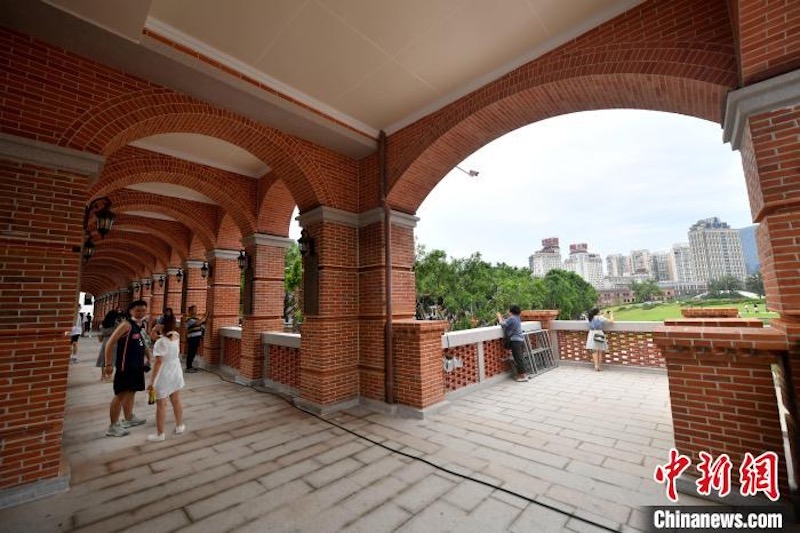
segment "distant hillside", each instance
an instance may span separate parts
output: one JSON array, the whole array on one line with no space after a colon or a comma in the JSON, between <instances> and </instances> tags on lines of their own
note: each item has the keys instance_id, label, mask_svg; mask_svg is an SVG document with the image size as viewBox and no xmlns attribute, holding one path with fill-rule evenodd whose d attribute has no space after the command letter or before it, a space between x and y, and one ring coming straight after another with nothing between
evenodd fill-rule
<instances>
[{"instance_id":1,"label":"distant hillside","mask_svg":"<svg viewBox=\"0 0 800 533\"><path fill-rule=\"evenodd\" d=\"M753 225L738 230L740 235L747 274L750 275L760 270L760 263L756 239L756 233L757 225Z\"/></svg>"}]
</instances>

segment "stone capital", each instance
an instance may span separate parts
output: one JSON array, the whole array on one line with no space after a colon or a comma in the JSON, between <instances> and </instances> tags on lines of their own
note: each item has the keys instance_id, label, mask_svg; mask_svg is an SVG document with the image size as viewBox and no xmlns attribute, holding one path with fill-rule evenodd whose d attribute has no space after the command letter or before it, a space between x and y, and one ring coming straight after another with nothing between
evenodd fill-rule
<instances>
[{"instance_id":1,"label":"stone capital","mask_svg":"<svg viewBox=\"0 0 800 533\"><path fill-rule=\"evenodd\" d=\"M730 142L733 149L738 150L741 144L744 132L747 127L749 117L763 113L794 106L800 105L800 69L768 79L728 93L723 124L723 142Z\"/></svg>"},{"instance_id":2,"label":"stone capital","mask_svg":"<svg viewBox=\"0 0 800 533\"><path fill-rule=\"evenodd\" d=\"M95 178L101 171L105 162L105 157L95 154L80 151L44 142L8 134L0 133L0 156L10 160L51 168L63 170Z\"/></svg>"},{"instance_id":3,"label":"stone capital","mask_svg":"<svg viewBox=\"0 0 800 533\"><path fill-rule=\"evenodd\" d=\"M242 239L243 245L248 246L254 245L259 246L268 246L280 248L287 248L291 247L294 241L293 239L287 237L283 237L259 233L254 233Z\"/></svg>"}]
</instances>

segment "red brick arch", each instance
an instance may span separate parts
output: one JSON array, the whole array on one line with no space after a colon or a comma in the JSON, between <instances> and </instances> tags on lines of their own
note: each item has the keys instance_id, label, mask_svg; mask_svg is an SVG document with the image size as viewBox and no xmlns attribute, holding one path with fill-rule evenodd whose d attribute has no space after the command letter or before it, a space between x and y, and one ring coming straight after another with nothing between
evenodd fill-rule
<instances>
[{"instance_id":1,"label":"red brick arch","mask_svg":"<svg viewBox=\"0 0 800 533\"><path fill-rule=\"evenodd\" d=\"M138 191L124 189L115 192L111 196L115 212L122 213L133 211L147 211L169 216L188 228L193 235L201 240L203 247L210 249L214 248L220 214L220 210L215 206L179 199L175 199Z\"/></svg>"},{"instance_id":2,"label":"red brick arch","mask_svg":"<svg viewBox=\"0 0 800 533\"><path fill-rule=\"evenodd\" d=\"M89 292L95 294L102 294L125 285L125 280L123 276L114 272L96 272L83 274L81 278L80 290L84 292Z\"/></svg>"},{"instance_id":3,"label":"red brick arch","mask_svg":"<svg viewBox=\"0 0 800 533\"><path fill-rule=\"evenodd\" d=\"M173 250L173 254L178 253L182 260L187 258L190 236L190 232L188 228L182 224L170 221L153 219L123 214L117 216L114 227L123 231L146 232L145 234L154 236L166 242Z\"/></svg>"},{"instance_id":4,"label":"red brick arch","mask_svg":"<svg viewBox=\"0 0 800 533\"><path fill-rule=\"evenodd\" d=\"M138 150L129 157L117 158L106 167L97 183L90 190L90 197L107 196L130 185L151 182L167 183L186 187L195 190L216 202L222 210L231 214L243 234L254 233L256 226L255 207L256 187L255 180L206 166L142 150ZM159 203L170 202L171 198L162 198Z\"/></svg>"},{"instance_id":5,"label":"red brick arch","mask_svg":"<svg viewBox=\"0 0 800 533\"><path fill-rule=\"evenodd\" d=\"M216 240L216 247L222 249L239 249L243 247L242 242L242 238L243 236L239 229L234 223L232 217L226 214L221 221L219 231Z\"/></svg>"},{"instance_id":6,"label":"red brick arch","mask_svg":"<svg viewBox=\"0 0 800 533\"><path fill-rule=\"evenodd\" d=\"M98 250L95 254L84 267L84 273L90 273L102 269L101 262L112 261L118 263L125 275L126 280L133 280L153 264L154 258L152 255L145 255L137 250L133 251L128 248L122 249L117 247L111 248L108 247L102 250Z\"/></svg>"},{"instance_id":7,"label":"red brick arch","mask_svg":"<svg viewBox=\"0 0 800 533\"><path fill-rule=\"evenodd\" d=\"M724 2L692 2L675 11L678 18L663 17L658 2L647 2L553 52L533 61L390 136L388 146L390 192L388 197L391 207L412 214L445 174L468 155L493 140L520 127L554 116L579 111L620 108L646 109L680 113L718 122L727 92L737 85L737 67L732 30Z\"/></svg>"},{"instance_id":8,"label":"red brick arch","mask_svg":"<svg viewBox=\"0 0 800 533\"><path fill-rule=\"evenodd\" d=\"M258 232L278 236L287 237L292 214L296 205L289 190L281 180L265 181L259 184L259 189Z\"/></svg>"},{"instance_id":9,"label":"red brick arch","mask_svg":"<svg viewBox=\"0 0 800 533\"><path fill-rule=\"evenodd\" d=\"M111 98L89 109L66 130L59 144L85 151L103 154L109 156L132 142L153 135L165 133L193 133L211 136L229 142L246 150L267 164L286 183L298 203L310 208L321 204L332 205L336 203L318 163L319 156L313 146L289 135L168 89L148 88Z\"/></svg>"},{"instance_id":10,"label":"red brick arch","mask_svg":"<svg viewBox=\"0 0 800 533\"><path fill-rule=\"evenodd\" d=\"M116 232L112 231L104 240L96 243L96 254L111 252L115 254L131 253L141 258L144 262L145 266L155 263L168 263L171 251L165 242L154 239L148 239L146 235L130 232Z\"/></svg>"}]
</instances>

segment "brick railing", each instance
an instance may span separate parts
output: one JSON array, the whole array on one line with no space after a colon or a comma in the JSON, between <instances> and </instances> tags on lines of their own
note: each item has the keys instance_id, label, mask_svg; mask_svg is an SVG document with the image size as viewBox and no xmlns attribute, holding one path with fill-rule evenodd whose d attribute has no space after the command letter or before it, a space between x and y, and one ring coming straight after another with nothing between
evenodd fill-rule
<instances>
[{"instance_id":1,"label":"brick railing","mask_svg":"<svg viewBox=\"0 0 800 533\"><path fill-rule=\"evenodd\" d=\"M264 385L292 394L296 394L300 385L300 334L292 333L264 332L261 336L265 356L264 367Z\"/></svg>"},{"instance_id":2,"label":"brick railing","mask_svg":"<svg viewBox=\"0 0 800 533\"><path fill-rule=\"evenodd\" d=\"M500 326L491 326L446 333L442 335L443 361L443 386L446 393L480 383L494 377L508 372L510 352L502 346L502 330ZM526 331L541 329L541 324L537 322L524 322L522 328Z\"/></svg>"},{"instance_id":3,"label":"brick railing","mask_svg":"<svg viewBox=\"0 0 800 533\"><path fill-rule=\"evenodd\" d=\"M603 364L611 366L619 366L661 368L665 368L665 361L660 349L653 341L653 331L662 324L658 322L615 322L606 325L604 329L608 339L609 351L604 353ZM551 332L556 332L557 339L556 348L560 360L583 362L591 364L591 352L585 348L589 328L587 321L571 321L555 320L550 325Z\"/></svg>"}]
</instances>

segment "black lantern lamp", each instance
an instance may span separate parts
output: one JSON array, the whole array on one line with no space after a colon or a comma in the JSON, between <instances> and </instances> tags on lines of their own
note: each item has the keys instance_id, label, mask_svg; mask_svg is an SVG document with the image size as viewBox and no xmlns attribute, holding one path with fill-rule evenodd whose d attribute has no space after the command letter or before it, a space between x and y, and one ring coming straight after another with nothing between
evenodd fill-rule
<instances>
[{"instance_id":1,"label":"black lantern lamp","mask_svg":"<svg viewBox=\"0 0 800 533\"><path fill-rule=\"evenodd\" d=\"M178 271L175 276L178 283L181 283L184 276L184 272L182 268L179 268Z\"/></svg>"},{"instance_id":2,"label":"black lantern lamp","mask_svg":"<svg viewBox=\"0 0 800 533\"><path fill-rule=\"evenodd\" d=\"M249 264L249 257L246 252L245 250L240 250L239 256L238 256L237 260L240 270L243 270L247 268Z\"/></svg>"},{"instance_id":3,"label":"black lantern lamp","mask_svg":"<svg viewBox=\"0 0 800 533\"><path fill-rule=\"evenodd\" d=\"M201 276L205 279L205 278L209 277L210 273L210 267L208 263L204 261L200 269Z\"/></svg>"},{"instance_id":4,"label":"black lantern lamp","mask_svg":"<svg viewBox=\"0 0 800 533\"><path fill-rule=\"evenodd\" d=\"M88 261L94 254L95 250L95 246L92 241L90 237L87 237L83 247L83 257L84 261Z\"/></svg>"},{"instance_id":5,"label":"black lantern lamp","mask_svg":"<svg viewBox=\"0 0 800 533\"><path fill-rule=\"evenodd\" d=\"M303 256L313 256L315 253L315 243L314 239L310 236L306 229L301 230L301 237L297 240L300 253Z\"/></svg>"},{"instance_id":6,"label":"black lantern lamp","mask_svg":"<svg viewBox=\"0 0 800 533\"><path fill-rule=\"evenodd\" d=\"M139 283L135 282L133 284L133 288L134 292L138 292L140 288L140 287Z\"/></svg>"},{"instance_id":7,"label":"black lantern lamp","mask_svg":"<svg viewBox=\"0 0 800 533\"><path fill-rule=\"evenodd\" d=\"M88 223L90 215L94 214L96 218L96 228L102 239L108 234L112 227L115 220L115 215L110 208L112 204L111 200L107 197L95 198L85 209L84 220L84 227L89 233Z\"/></svg>"},{"instance_id":8,"label":"black lantern lamp","mask_svg":"<svg viewBox=\"0 0 800 533\"><path fill-rule=\"evenodd\" d=\"M165 280L165 279L164 275L160 275L158 279L159 284L160 285L158 286L163 288Z\"/></svg>"},{"instance_id":9,"label":"black lantern lamp","mask_svg":"<svg viewBox=\"0 0 800 533\"><path fill-rule=\"evenodd\" d=\"M145 288L148 290L151 288L151 280L148 278L147 278L144 283Z\"/></svg>"}]
</instances>

